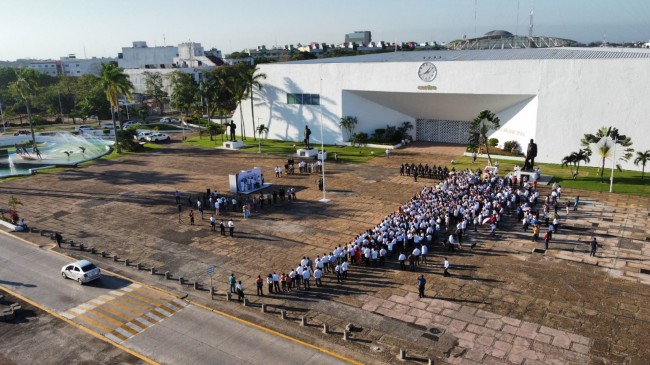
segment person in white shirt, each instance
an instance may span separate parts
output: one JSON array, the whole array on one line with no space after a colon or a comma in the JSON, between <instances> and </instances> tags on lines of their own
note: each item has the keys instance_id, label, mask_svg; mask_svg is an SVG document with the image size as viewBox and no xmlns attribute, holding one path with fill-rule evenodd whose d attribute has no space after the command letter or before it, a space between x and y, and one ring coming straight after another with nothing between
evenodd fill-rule
<instances>
[{"instance_id":1,"label":"person in white shirt","mask_svg":"<svg viewBox=\"0 0 650 365\"><path fill-rule=\"evenodd\" d=\"M445 256L444 261L444 265L443 263L444 269L444 276L450 276L448 270L450 266L448 259Z\"/></svg>"},{"instance_id":2,"label":"person in white shirt","mask_svg":"<svg viewBox=\"0 0 650 365\"><path fill-rule=\"evenodd\" d=\"M321 282L322 275L322 271L321 269L317 267L313 275L315 279L316 286L318 287L322 286L322 280Z\"/></svg>"},{"instance_id":3,"label":"person in white shirt","mask_svg":"<svg viewBox=\"0 0 650 365\"><path fill-rule=\"evenodd\" d=\"M427 262L428 246L425 244L423 244L421 250L421 260L424 264L425 263Z\"/></svg>"},{"instance_id":4,"label":"person in white shirt","mask_svg":"<svg viewBox=\"0 0 650 365\"><path fill-rule=\"evenodd\" d=\"M349 264L347 261L344 261L340 266L342 277L342 279L347 279L347 275Z\"/></svg>"},{"instance_id":5,"label":"person in white shirt","mask_svg":"<svg viewBox=\"0 0 650 365\"><path fill-rule=\"evenodd\" d=\"M417 247L416 246L412 252L412 253L415 259L416 264L419 266L420 264L420 258L421 250Z\"/></svg>"},{"instance_id":6,"label":"person in white shirt","mask_svg":"<svg viewBox=\"0 0 650 365\"><path fill-rule=\"evenodd\" d=\"M322 262L323 266L324 267L322 267L325 273L329 273L330 272L329 267L329 255L325 254L323 254Z\"/></svg>"},{"instance_id":7,"label":"person in white shirt","mask_svg":"<svg viewBox=\"0 0 650 365\"><path fill-rule=\"evenodd\" d=\"M304 288L305 290L310 289L310 284L311 270L309 267L305 266L304 268L303 266L303 282Z\"/></svg>"},{"instance_id":8,"label":"person in white shirt","mask_svg":"<svg viewBox=\"0 0 650 365\"><path fill-rule=\"evenodd\" d=\"M342 276L341 269L340 265L337 264L334 269L337 278L337 282L340 283L342 282Z\"/></svg>"},{"instance_id":9,"label":"person in white shirt","mask_svg":"<svg viewBox=\"0 0 650 365\"><path fill-rule=\"evenodd\" d=\"M272 277L273 281L273 285L276 293L280 293L280 284L279 286L280 279L280 275L275 272L274 272Z\"/></svg>"},{"instance_id":10,"label":"person in white shirt","mask_svg":"<svg viewBox=\"0 0 650 365\"><path fill-rule=\"evenodd\" d=\"M295 284L296 289L300 289L301 282L303 278L303 272L304 274L303 268L302 266L298 266L296 270Z\"/></svg>"},{"instance_id":11,"label":"person in white shirt","mask_svg":"<svg viewBox=\"0 0 650 365\"><path fill-rule=\"evenodd\" d=\"M450 251L455 252L455 248L456 242L454 235L455 234L451 234L450 233L448 242L449 244L448 251Z\"/></svg>"},{"instance_id":12,"label":"person in white shirt","mask_svg":"<svg viewBox=\"0 0 650 365\"><path fill-rule=\"evenodd\" d=\"M289 279L287 285L289 291L292 291L292 287L294 283L296 275L296 274L295 270L292 269L288 276L289 276Z\"/></svg>"},{"instance_id":13,"label":"person in white shirt","mask_svg":"<svg viewBox=\"0 0 650 365\"><path fill-rule=\"evenodd\" d=\"M399 255L398 260L400 263L400 268L401 270L405 270L406 269L405 262L407 257L406 256L404 252L403 252Z\"/></svg>"},{"instance_id":14,"label":"person in white shirt","mask_svg":"<svg viewBox=\"0 0 650 365\"><path fill-rule=\"evenodd\" d=\"M385 258L387 254L387 250L382 246L382 247L379 252L379 264L380 266L384 266L385 264Z\"/></svg>"},{"instance_id":15,"label":"person in white shirt","mask_svg":"<svg viewBox=\"0 0 650 365\"><path fill-rule=\"evenodd\" d=\"M371 250L371 255L372 265L373 267L377 267L378 257L378 251L374 249Z\"/></svg>"}]
</instances>

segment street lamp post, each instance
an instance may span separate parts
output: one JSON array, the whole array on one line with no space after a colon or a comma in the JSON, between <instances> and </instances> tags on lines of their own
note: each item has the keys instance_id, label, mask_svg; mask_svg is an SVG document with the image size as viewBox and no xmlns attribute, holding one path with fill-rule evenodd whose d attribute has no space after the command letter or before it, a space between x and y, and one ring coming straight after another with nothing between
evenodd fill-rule
<instances>
[{"instance_id":1,"label":"street lamp post","mask_svg":"<svg viewBox=\"0 0 650 365\"><path fill-rule=\"evenodd\" d=\"M322 184L323 198L318 201L325 203L331 200L326 198L326 193L325 170L325 158L324 141L323 124L322 101L321 102L322 96L322 64L320 67L319 98L319 106L320 118L321 140L321 163L322 179L323 183Z\"/></svg>"},{"instance_id":2,"label":"street lamp post","mask_svg":"<svg viewBox=\"0 0 650 365\"><path fill-rule=\"evenodd\" d=\"M616 155L617 143L617 139L613 139L614 147L614 149L612 159L612 164L610 182L610 188L609 192L611 193L614 191L613 190L614 170L616 162Z\"/></svg>"},{"instance_id":3,"label":"street lamp post","mask_svg":"<svg viewBox=\"0 0 650 365\"><path fill-rule=\"evenodd\" d=\"M261 153L261 133L258 133L258 153ZM258 129L260 125L260 122L262 118L258 117ZM254 131L254 133L256 132L258 131Z\"/></svg>"},{"instance_id":4,"label":"street lamp post","mask_svg":"<svg viewBox=\"0 0 650 365\"><path fill-rule=\"evenodd\" d=\"M4 116L2 107L2 103L0 103L0 118L2 122L3 128L3 133L6 132L6 125L4 120Z\"/></svg>"}]
</instances>

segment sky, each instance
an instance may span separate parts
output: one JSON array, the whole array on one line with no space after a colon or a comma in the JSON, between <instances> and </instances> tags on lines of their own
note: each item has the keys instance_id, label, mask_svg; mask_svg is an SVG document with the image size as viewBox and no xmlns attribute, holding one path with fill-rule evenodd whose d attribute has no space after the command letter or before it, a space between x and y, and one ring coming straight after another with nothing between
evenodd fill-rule
<instances>
[{"instance_id":1,"label":"sky","mask_svg":"<svg viewBox=\"0 0 650 365\"><path fill-rule=\"evenodd\" d=\"M146 41L149 46L175 45L188 41L199 42L206 50L215 47L225 54L263 45L272 46L314 42L336 44L343 42L346 32L371 30L373 40L422 42L429 41L446 42L466 36L471 38L499 28L517 34L528 34L529 14L534 11L534 35L552 36L571 39L585 43L605 40L609 42L638 41L648 42L650 38L650 0L364 0L305 0L301 1L271 0L173 0L3 0L0 9L0 60L13 60L21 58L56 59L75 53L78 58L115 57L122 47L130 47L133 41Z\"/></svg>"}]
</instances>

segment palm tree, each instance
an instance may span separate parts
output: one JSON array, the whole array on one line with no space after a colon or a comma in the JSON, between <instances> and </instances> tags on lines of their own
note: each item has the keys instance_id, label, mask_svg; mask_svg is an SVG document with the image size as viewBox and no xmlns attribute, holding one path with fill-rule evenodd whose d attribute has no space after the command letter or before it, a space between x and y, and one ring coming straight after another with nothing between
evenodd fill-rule
<instances>
[{"instance_id":1,"label":"palm tree","mask_svg":"<svg viewBox=\"0 0 650 365\"><path fill-rule=\"evenodd\" d=\"M573 168L572 165L574 165L576 161L575 158L575 152L572 153L562 158L562 167L567 166L569 166L570 167L573 178L575 179L576 174L573 172Z\"/></svg>"},{"instance_id":2,"label":"palm tree","mask_svg":"<svg viewBox=\"0 0 650 365\"><path fill-rule=\"evenodd\" d=\"M244 70L241 75L242 81L247 89L246 94L250 97L252 118L253 123L252 124L254 130L258 130L255 128L254 105L254 90L256 87L259 92L263 86L260 80L266 79L267 75L264 73L256 73L259 69L256 67L252 67ZM255 134L254 137L255 140Z\"/></svg>"},{"instance_id":3,"label":"palm tree","mask_svg":"<svg viewBox=\"0 0 650 365\"><path fill-rule=\"evenodd\" d=\"M30 68L25 68L15 72L16 74L17 80L11 84L12 89L24 100L28 116L28 122L29 122L32 140L32 145L36 146L34 129L33 126L30 106L30 102L38 88L38 72Z\"/></svg>"},{"instance_id":4,"label":"palm tree","mask_svg":"<svg viewBox=\"0 0 650 365\"><path fill-rule=\"evenodd\" d=\"M589 163L590 161L591 151L586 149L581 149L577 152L571 153L574 158L574 163L576 166L576 177L578 174L579 166L581 161L582 162Z\"/></svg>"},{"instance_id":5,"label":"palm tree","mask_svg":"<svg viewBox=\"0 0 650 365\"><path fill-rule=\"evenodd\" d=\"M650 161L650 150L647 150L643 152L639 151L636 152L636 157L634 163L637 167L640 163L642 166L642 180L644 177L644 170L647 162Z\"/></svg>"},{"instance_id":6,"label":"palm tree","mask_svg":"<svg viewBox=\"0 0 650 365\"><path fill-rule=\"evenodd\" d=\"M348 140L352 140L352 133L358 122L357 118L352 116L345 116L340 119L340 121L339 126L343 129L348 133Z\"/></svg>"},{"instance_id":7,"label":"palm tree","mask_svg":"<svg viewBox=\"0 0 650 365\"><path fill-rule=\"evenodd\" d=\"M617 128L609 127L601 127L596 134L585 134L583 139L581 141L582 146L583 146L592 153L591 146L596 143L598 149L598 153L601 158L600 177L602 183L605 164L605 159L613 153L613 147L615 143L625 147L621 160L627 161L632 157L634 149L630 147L632 144L631 137L620 134Z\"/></svg>"},{"instance_id":8,"label":"palm tree","mask_svg":"<svg viewBox=\"0 0 650 365\"><path fill-rule=\"evenodd\" d=\"M269 129L265 124L260 124L257 128L256 130L260 137L259 140L258 153L261 153L261 147L262 135L266 133L268 133Z\"/></svg>"},{"instance_id":9,"label":"palm tree","mask_svg":"<svg viewBox=\"0 0 650 365\"><path fill-rule=\"evenodd\" d=\"M487 134L490 129L497 130L500 126L500 119L492 112L488 110L484 110L473 120L470 126L470 142L478 134L478 147L482 144L485 146L486 153L488 156L488 164L492 167L492 161L489 152L488 139Z\"/></svg>"},{"instance_id":10,"label":"palm tree","mask_svg":"<svg viewBox=\"0 0 650 365\"><path fill-rule=\"evenodd\" d=\"M123 68L119 67L116 62L110 62L105 64L101 63L101 69L100 84L111 107L111 114L113 126L115 133L115 142L118 153L121 153L121 148L118 142L118 133L115 116L118 106L118 98L121 94L131 99L131 92L133 89L133 85L129 79L128 75L125 74Z\"/></svg>"}]
</instances>

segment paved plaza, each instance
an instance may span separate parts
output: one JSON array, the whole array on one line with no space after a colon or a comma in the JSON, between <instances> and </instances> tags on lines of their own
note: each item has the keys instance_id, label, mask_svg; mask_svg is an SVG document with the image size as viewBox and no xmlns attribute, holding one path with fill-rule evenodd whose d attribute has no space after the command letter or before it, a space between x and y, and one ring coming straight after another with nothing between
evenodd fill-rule
<instances>
[{"instance_id":1,"label":"paved plaza","mask_svg":"<svg viewBox=\"0 0 650 365\"><path fill-rule=\"evenodd\" d=\"M286 163L287 156L258 155L254 150L195 149L174 142L153 153L129 155L117 160L99 161L91 166L0 182L0 201L5 203L12 194L24 203L18 209L30 225L39 229L62 232L64 237L143 265L208 287L207 266L216 265L214 283L220 294L227 291L227 277L233 272L245 285L252 307L225 302L221 294L211 301L207 292L129 266L63 245L58 251L74 256L91 258L103 267L210 306L347 355L364 363L400 363L396 356L400 348L407 349L409 362L420 363L429 358L452 364L647 364L650 357L650 275L640 272L650 268L650 198L564 189L562 203L581 195L581 204L577 212L560 210L560 227L546 254L531 253L535 246L531 231L525 232L511 214L493 240L485 226L464 236L463 250L448 254L439 244L433 246L429 261L414 272L401 271L394 257L379 269L352 265L348 280L340 284L328 273L321 288L255 297L254 278L295 269L303 255L314 258L347 243L391 213L421 189L438 181L399 176L398 167L402 162L447 165L463 153L464 147L415 143L364 164L326 163L326 195L330 203L321 203L316 174L298 174L276 178L273 169ZM226 213L222 218L235 220L235 237L223 236L210 230L209 212L192 227L188 219L188 194L194 200L208 189L226 194L229 174L258 165L273 189L295 187L298 199L265 206L244 220L240 211ZM417 298L416 278L423 273L427 279L426 298ZM35 232L19 236L42 245L52 245L51 241ZM588 242L594 235L602 245L596 257L589 257ZM348 323L353 323L352 341L342 341L340 334ZM442 257L447 256L451 263L451 277L442 276ZM181 223L174 199L175 189L182 193ZM300 315L308 317L308 328L298 326ZM289 321L278 318L279 309L287 309ZM334 334L321 334L322 323L327 323ZM268 304L270 313L262 314L258 306ZM542 195L550 193L550 187L542 186Z\"/></svg>"}]
</instances>

